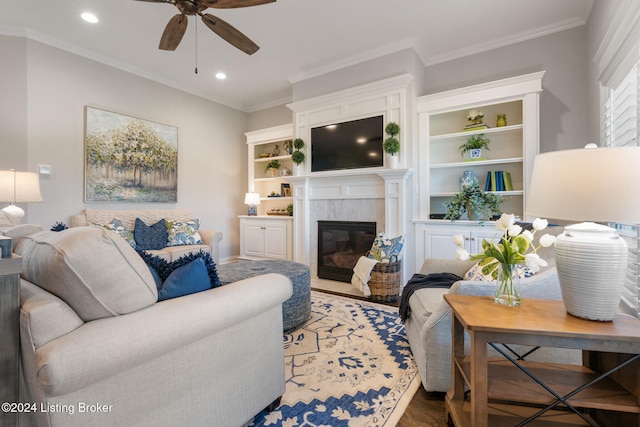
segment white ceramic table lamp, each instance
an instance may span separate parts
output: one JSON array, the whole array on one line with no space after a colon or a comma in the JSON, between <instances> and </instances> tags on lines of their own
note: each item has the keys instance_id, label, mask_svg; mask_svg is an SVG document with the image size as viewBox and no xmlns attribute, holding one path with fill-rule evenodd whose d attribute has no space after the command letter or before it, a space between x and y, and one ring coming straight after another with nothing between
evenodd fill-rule
<instances>
[{"instance_id":1,"label":"white ceramic table lamp","mask_svg":"<svg viewBox=\"0 0 640 427\"><path fill-rule=\"evenodd\" d=\"M246 193L244 203L249 206L248 207L248 215L251 216L256 216L257 214L257 207L260 203L260 197L259 193Z\"/></svg>"},{"instance_id":2,"label":"white ceramic table lamp","mask_svg":"<svg viewBox=\"0 0 640 427\"><path fill-rule=\"evenodd\" d=\"M609 321L613 319L618 309L625 278L628 253L626 243L613 228L598 223L612 222L631 225L640 224L640 147L617 147L613 148L591 148L557 151L540 154L535 158L533 171L526 206L526 216L541 217L551 220L589 221L565 227L565 232L558 237L555 246L557 270L563 297L567 312L578 317L594 320Z\"/></svg>"},{"instance_id":3,"label":"white ceramic table lamp","mask_svg":"<svg viewBox=\"0 0 640 427\"><path fill-rule=\"evenodd\" d=\"M13 170L0 171L0 202L8 202L11 204L2 210L20 219L25 215L24 210L14 204L16 203L23 203L42 202L43 200L40 192L39 175L34 172L24 172Z\"/></svg>"}]
</instances>

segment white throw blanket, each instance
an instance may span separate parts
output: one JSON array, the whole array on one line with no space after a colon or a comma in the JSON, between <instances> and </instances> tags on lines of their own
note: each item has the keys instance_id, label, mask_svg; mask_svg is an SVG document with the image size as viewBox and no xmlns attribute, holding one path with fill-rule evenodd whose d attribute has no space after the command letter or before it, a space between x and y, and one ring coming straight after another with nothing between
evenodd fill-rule
<instances>
[{"instance_id":1,"label":"white throw blanket","mask_svg":"<svg viewBox=\"0 0 640 427\"><path fill-rule=\"evenodd\" d=\"M358 261L356 265L353 269L354 273L352 277L351 283L361 291L362 291L365 297L371 296L371 293L368 284L370 279L372 270L378 262L377 260L361 256Z\"/></svg>"}]
</instances>

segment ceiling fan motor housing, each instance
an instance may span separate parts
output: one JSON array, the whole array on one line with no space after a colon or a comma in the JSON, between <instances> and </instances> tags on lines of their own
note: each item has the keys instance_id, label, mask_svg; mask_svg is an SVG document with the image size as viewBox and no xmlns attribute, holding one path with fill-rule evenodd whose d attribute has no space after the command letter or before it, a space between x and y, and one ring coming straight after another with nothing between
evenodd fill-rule
<instances>
[{"instance_id":1,"label":"ceiling fan motor housing","mask_svg":"<svg viewBox=\"0 0 640 427\"><path fill-rule=\"evenodd\" d=\"M181 0L176 2L176 6L180 11L182 13L186 15L192 16L198 14L209 7L200 2L196 3L195 1L187 0Z\"/></svg>"}]
</instances>

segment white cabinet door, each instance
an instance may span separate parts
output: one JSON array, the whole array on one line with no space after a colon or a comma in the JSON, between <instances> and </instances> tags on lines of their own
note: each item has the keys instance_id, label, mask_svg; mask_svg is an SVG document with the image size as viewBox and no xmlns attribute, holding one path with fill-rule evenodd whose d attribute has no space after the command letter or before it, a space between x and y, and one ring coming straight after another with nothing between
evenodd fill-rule
<instances>
[{"instance_id":1,"label":"white cabinet door","mask_svg":"<svg viewBox=\"0 0 640 427\"><path fill-rule=\"evenodd\" d=\"M292 260L292 217L275 219L257 216L244 216L240 218L240 258L247 259L273 259Z\"/></svg>"},{"instance_id":2,"label":"white cabinet door","mask_svg":"<svg viewBox=\"0 0 640 427\"><path fill-rule=\"evenodd\" d=\"M245 221L242 230L242 239L244 246L244 256L263 257L265 253L265 234L263 230L263 226L261 222Z\"/></svg>"},{"instance_id":3,"label":"white cabinet door","mask_svg":"<svg viewBox=\"0 0 640 427\"><path fill-rule=\"evenodd\" d=\"M269 258L280 259L287 259L287 237L286 226L283 222L279 224L265 224L264 228L265 244L264 256Z\"/></svg>"},{"instance_id":4,"label":"white cabinet door","mask_svg":"<svg viewBox=\"0 0 640 427\"><path fill-rule=\"evenodd\" d=\"M464 247L472 254L478 254L482 249L482 240L500 238L500 234L494 227L494 223L488 223L484 226L457 223L459 224L453 225L444 223L442 224L427 224L424 229L424 258L450 259L454 259L457 247L453 241L453 236L458 234L463 236L465 243Z\"/></svg>"}]
</instances>

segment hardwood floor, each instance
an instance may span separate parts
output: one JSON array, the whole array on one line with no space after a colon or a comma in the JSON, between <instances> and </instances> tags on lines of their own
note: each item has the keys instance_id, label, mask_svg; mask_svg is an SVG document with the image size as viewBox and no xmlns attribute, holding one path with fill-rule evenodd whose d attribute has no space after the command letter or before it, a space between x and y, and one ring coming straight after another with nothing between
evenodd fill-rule
<instances>
[{"instance_id":1,"label":"hardwood floor","mask_svg":"<svg viewBox=\"0 0 640 427\"><path fill-rule=\"evenodd\" d=\"M444 411L444 399L445 393L427 393L421 385L396 427L447 427Z\"/></svg>"},{"instance_id":2,"label":"hardwood floor","mask_svg":"<svg viewBox=\"0 0 640 427\"><path fill-rule=\"evenodd\" d=\"M448 427L444 412L444 401L445 393L428 393L421 385L397 425L397 427ZM368 298L362 297L355 295L331 291L326 289L316 288L312 288L312 290L329 293L362 300L368 300ZM393 302L381 303L387 305L397 307L399 306L400 301L399 299Z\"/></svg>"}]
</instances>

